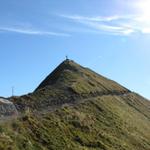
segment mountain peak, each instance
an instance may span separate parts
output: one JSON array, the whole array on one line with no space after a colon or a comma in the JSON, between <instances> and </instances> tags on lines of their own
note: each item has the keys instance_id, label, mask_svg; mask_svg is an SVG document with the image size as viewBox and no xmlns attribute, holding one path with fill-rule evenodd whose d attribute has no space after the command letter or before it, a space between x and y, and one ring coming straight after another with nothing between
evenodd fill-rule
<instances>
[{"instance_id":1,"label":"mountain peak","mask_svg":"<svg viewBox=\"0 0 150 150\"><path fill-rule=\"evenodd\" d=\"M114 81L113 81L102 76L87 68L82 67L73 61L67 59L58 66L40 85L35 92L19 97L13 97L13 101L20 115L16 123L14 125L14 119L11 125L6 125L6 130L2 131L2 135L11 135L11 141L10 145L15 142L13 149L19 148L34 149L45 149L67 149L70 147L74 150L79 149L79 150L83 149L92 150L101 149L106 150L110 149L121 150L119 149L128 150L150 150L150 145L149 141L150 137L149 130L150 132L150 103L142 97L128 90ZM15 135L16 129L19 129L17 140L20 139L21 142L16 142L12 140L17 138ZM1 136L2 142L7 141L5 136ZM32 139L27 142L26 138ZM11 127L8 131L7 127Z\"/></svg>"},{"instance_id":2,"label":"mountain peak","mask_svg":"<svg viewBox=\"0 0 150 150\"><path fill-rule=\"evenodd\" d=\"M83 67L77 63L72 60L67 59L61 63L53 72L49 74L46 78L38 87L35 91L38 91L44 88L51 87L58 89L62 89L65 90L69 88L70 89L76 93L80 94L99 93L123 93L130 90L128 90L122 86L117 83L102 76L87 68Z\"/></svg>"},{"instance_id":3,"label":"mountain peak","mask_svg":"<svg viewBox=\"0 0 150 150\"><path fill-rule=\"evenodd\" d=\"M68 71L69 73L69 71L73 72L77 72L83 68L78 64L72 60L68 59L67 59L63 61L60 65L56 67L56 69L49 74L45 79L37 88L35 91L36 91L45 87L48 86L56 84L56 83L60 77L61 78L63 75L64 74Z\"/></svg>"},{"instance_id":4,"label":"mountain peak","mask_svg":"<svg viewBox=\"0 0 150 150\"><path fill-rule=\"evenodd\" d=\"M100 96L110 95L127 95L125 94L132 92L127 89L121 85L116 82L105 77L91 70L80 65L72 60L67 59L61 63L55 70L46 77L36 89L34 92L27 95L22 96L18 98L14 98L13 101L15 103L18 110L25 110L27 106L28 107L31 108L35 110L41 110L50 108L54 107L58 107L64 104L69 103L74 103L83 99ZM28 105L24 105L25 102Z\"/></svg>"}]
</instances>

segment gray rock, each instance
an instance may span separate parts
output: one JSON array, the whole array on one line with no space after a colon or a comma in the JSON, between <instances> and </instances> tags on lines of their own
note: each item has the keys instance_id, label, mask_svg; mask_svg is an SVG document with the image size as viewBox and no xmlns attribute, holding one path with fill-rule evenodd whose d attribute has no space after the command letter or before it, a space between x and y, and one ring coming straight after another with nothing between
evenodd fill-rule
<instances>
[{"instance_id":1,"label":"gray rock","mask_svg":"<svg viewBox=\"0 0 150 150\"><path fill-rule=\"evenodd\" d=\"M4 98L0 98L0 118L5 117L17 116L18 113L14 104L8 100Z\"/></svg>"}]
</instances>

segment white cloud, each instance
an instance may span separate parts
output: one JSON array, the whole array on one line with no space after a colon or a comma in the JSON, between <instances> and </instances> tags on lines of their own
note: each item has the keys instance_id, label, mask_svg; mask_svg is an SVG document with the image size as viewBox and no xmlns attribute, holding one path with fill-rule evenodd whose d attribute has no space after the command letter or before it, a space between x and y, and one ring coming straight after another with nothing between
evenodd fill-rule
<instances>
[{"instance_id":1,"label":"white cloud","mask_svg":"<svg viewBox=\"0 0 150 150\"><path fill-rule=\"evenodd\" d=\"M70 35L66 33L52 32L48 31L44 31L32 29L30 29L22 27L0 27L0 31L3 32L12 32L21 34L32 35L38 35L53 36L63 36L67 37L70 36Z\"/></svg>"},{"instance_id":2,"label":"white cloud","mask_svg":"<svg viewBox=\"0 0 150 150\"><path fill-rule=\"evenodd\" d=\"M100 23L86 22L85 22L83 23L89 26L95 28L93 29L101 30L107 32L114 33L112 34L117 34L118 35L119 34L128 35L134 32L135 31L128 27L125 27L117 25L116 26L114 25L104 24Z\"/></svg>"},{"instance_id":3,"label":"white cloud","mask_svg":"<svg viewBox=\"0 0 150 150\"><path fill-rule=\"evenodd\" d=\"M94 16L94 17L75 15L59 15L62 17L74 21L72 22L77 22L84 25L89 28L89 27L92 29L97 30L97 32L102 31L106 33L108 33L116 35L125 35L125 36L133 34L150 34L150 20L143 18L146 16L134 15L127 15L121 16L117 15L111 16Z\"/></svg>"},{"instance_id":4,"label":"white cloud","mask_svg":"<svg viewBox=\"0 0 150 150\"><path fill-rule=\"evenodd\" d=\"M69 15L59 15L62 17L74 20L82 21L80 20L85 21L89 21L98 22L105 21L105 22L109 21L107 22L117 20L121 18L121 17L117 15L115 16L101 17L103 16L89 17L82 16L76 15L71 15L73 16Z\"/></svg>"}]
</instances>

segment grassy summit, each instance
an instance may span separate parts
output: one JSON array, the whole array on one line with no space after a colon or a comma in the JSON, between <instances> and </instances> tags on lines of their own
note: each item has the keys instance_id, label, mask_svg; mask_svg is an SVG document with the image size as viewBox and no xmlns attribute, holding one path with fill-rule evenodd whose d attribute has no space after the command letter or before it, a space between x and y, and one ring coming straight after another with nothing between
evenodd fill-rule
<instances>
[{"instance_id":1,"label":"grassy summit","mask_svg":"<svg viewBox=\"0 0 150 150\"><path fill-rule=\"evenodd\" d=\"M150 150L150 102L141 96L130 91L117 83L102 76L90 70L79 65L72 61L65 61L57 67L38 87L33 93L19 97L12 98L13 101L21 115L17 119L4 122L0 124L0 150L45 150Z\"/></svg>"},{"instance_id":2,"label":"grassy summit","mask_svg":"<svg viewBox=\"0 0 150 150\"><path fill-rule=\"evenodd\" d=\"M36 90L37 91L48 86L54 86L59 88L60 86L63 88L69 87L76 92L80 94L88 93L93 92L103 92L101 93L110 92L124 92L128 89L126 89L120 85L98 74L87 68L85 68L83 67L71 60L67 60L63 62L42 82Z\"/></svg>"},{"instance_id":3,"label":"grassy summit","mask_svg":"<svg viewBox=\"0 0 150 150\"><path fill-rule=\"evenodd\" d=\"M46 78L38 87L33 93L15 99L14 101L18 109L20 108L23 109L27 107L34 109L47 109L47 107L56 106L61 105L67 103L75 102L85 98L98 96L103 95L117 95L126 93L130 92L129 90L123 87L115 82L104 77L98 74L87 68L85 68L74 62L74 61L67 60L63 62L49 75Z\"/></svg>"}]
</instances>

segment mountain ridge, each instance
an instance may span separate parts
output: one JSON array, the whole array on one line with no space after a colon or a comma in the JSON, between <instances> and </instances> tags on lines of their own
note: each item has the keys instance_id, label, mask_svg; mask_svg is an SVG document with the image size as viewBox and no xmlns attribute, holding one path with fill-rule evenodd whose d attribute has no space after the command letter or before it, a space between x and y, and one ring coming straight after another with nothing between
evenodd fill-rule
<instances>
[{"instance_id":1,"label":"mountain ridge","mask_svg":"<svg viewBox=\"0 0 150 150\"><path fill-rule=\"evenodd\" d=\"M11 97L10 100L12 101L19 113L18 118L11 120L11 121L0 124L0 149L3 150L23 150L21 149L30 150L61 150L59 149L68 150L150 150L150 101L126 88L114 81L102 76L87 68L81 66L70 60L66 60L59 65L54 71L47 76L35 90L34 92L20 97Z\"/></svg>"},{"instance_id":2,"label":"mountain ridge","mask_svg":"<svg viewBox=\"0 0 150 150\"><path fill-rule=\"evenodd\" d=\"M87 68L83 67L80 65L71 60L65 60L44 79L41 83L35 90L33 93L19 97L19 101L17 100L18 98L14 98L13 100L16 105L17 109L27 109L22 107L24 106L22 105L21 107L21 99L23 104L28 102L27 107L34 109L34 108L38 109L37 101L39 100L40 105L39 108L46 109L46 106L61 105L67 103L73 102L77 100L86 98L90 97L108 95L119 95L124 94L132 92L116 82L106 78L102 76ZM26 102L23 100L26 99ZM45 105L44 107L44 103L45 101ZM43 104L43 108L41 107Z\"/></svg>"},{"instance_id":3,"label":"mountain ridge","mask_svg":"<svg viewBox=\"0 0 150 150\"><path fill-rule=\"evenodd\" d=\"M86 68L78 64L72 60L66 59L68 60L63 61L60 65L56 67L57 68L53 70L55 71L52 71L36 89L35 91L37 91L39 89L44 87L45 86L50 85L54 85L57 80L58 80L60 76L63 72L63 71L68 70L72 71L73 73L77 72L81 74L79 75L86 77L86 75L81 71L85 70L89 72L94 74L96 78L96 76L103 78L105 80L109 80L113 82L114 82L114 81L107 78L103 76L102 76L99 74L88 68ZM129 91L129 90L125 88L125 89Z\"/></svg>"}]
</instances>

